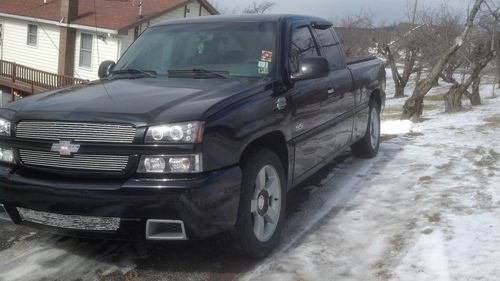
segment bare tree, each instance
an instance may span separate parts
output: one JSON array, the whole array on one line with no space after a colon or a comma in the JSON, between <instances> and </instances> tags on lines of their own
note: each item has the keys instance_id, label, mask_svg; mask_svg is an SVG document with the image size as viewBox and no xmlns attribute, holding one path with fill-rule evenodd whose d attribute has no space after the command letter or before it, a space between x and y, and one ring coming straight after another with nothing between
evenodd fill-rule
<instances>
[{"instance_id":1,"label":"bare tree","mask_svg":"<svg viewBox=\"0 0 500 281\"><path fill-rule=\"evenodd\" d=\"M412 74L417 71L416 64L420 50L419 45L419 40L416 40L415 33L424 25L420 25L409 30L401 35L401 31L409 29L408 28L399 26L394 29L393 36L385 37L389 42L378 39L378 52L385 57L387 65L391 68L392 75L395 85L395 93L394 97L398 98L400 97L404 97L404 92L407 85ZM402 64L402 72L401 74L397 63Z\"/></svg>"},{"instance_id":2,"label":"bare tree","mask_svg":"<svg viewBox=\"0 0 500 281\"><path fill-rule=\"evenodd\" d=\"M373 15L364 12L362 9L357 15L350 15L345 17L332 19L332 23L335 27L337 33L342 43L342 45L347 56L351 56L358 57L370 55L370 50L376 48L375 40L374 39L378 30L374 25Z\"/></svg>"},{"instance_id":3,"label":"bare tree","mask_svg":"<svg viewBox=\"0 0 500 281\"><path fill-rule=\"evenodd\" d=\"M426 78L417 83L412 95L405 103L403 107L402 119L410 119L419 120L423 111L423 99L425 96L437 82L444 68L448 62L457 52L468 38L470 32L474 25L474 21L484 0L476 0L469 14L464 28L460 36L458 36L453 44L437 61Z\"/></svg>"},{"instance_id":4,"label":"bare tree","mask_svg":"<svg viewBox=\"0 0 500 281\"><path fill-rule=\"evenodd\" d=\"M479 41L474 47L471 57L472 61L469 76L461 83L457 83L456 81L452 81L454 84L444 96L445 104L445 112L455 112L462 109L462 95L468 95L472 105L479 105L481 102L479 91L480 74L487 65L493 58L495 53L495 50L491 48L491 43L488 41ZM467 91L472 84L476 89L471 93Z\"/></svg>"},{"instance_id":5,"label":"bare tree","mask_svg":"<svg viewBox=\"0 0 500 281\"><path fill-rule=\"evenodd\" d=\"M500 38L498 26L500 21L500 5L493 2L485 1L486 11L482 13L480 17L479 26L488 31L489 34L491 34L491 42L492 46L496 51L496 60L495 58L496 66L496 83L500 89Z\"/></svg>"},{"instance_id":6,"label":"bare tree","mask_svg":"<svg viewBox=\"0 0 500 281\"><path fill-rule=\"evenodd\" d=\"M246 14L263 14L271 10L276 4L276 3L272 1L268 1L258 2L254 1L254 2L242 9L241 13Z\"/></svg>"}]
</instances>

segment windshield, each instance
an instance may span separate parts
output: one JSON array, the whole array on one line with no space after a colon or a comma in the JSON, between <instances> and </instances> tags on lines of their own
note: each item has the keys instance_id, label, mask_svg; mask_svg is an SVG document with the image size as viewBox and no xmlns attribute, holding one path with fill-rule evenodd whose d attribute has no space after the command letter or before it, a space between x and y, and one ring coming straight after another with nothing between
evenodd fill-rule
<instances>
[{"instance_id":1,"label":"windshield","mask_svg":"<svg viewBox=\"0 0 500 281\"><path fill-rule=\"evenodd\" d=\"M228 23L212 23L178 24L154 27L146 30L128 50L114 67L113 71L124 71L131 69L153 72L159 75L166 74L170 75L174 74L181 75L187 71L203 74L217 72L228 76L247 77L261 77L268 76L272 73L275 59L276 31L276 24L271 22L232 22Z\"/></svg>"}]
</instances>

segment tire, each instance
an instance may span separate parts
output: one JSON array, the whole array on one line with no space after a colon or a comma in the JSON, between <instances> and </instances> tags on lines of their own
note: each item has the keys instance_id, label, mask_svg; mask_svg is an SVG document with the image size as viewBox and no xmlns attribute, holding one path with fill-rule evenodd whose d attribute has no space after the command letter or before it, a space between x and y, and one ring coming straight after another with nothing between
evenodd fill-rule
<instances>
[{"instance_id":1,"label":"tire","mask_svg":"<svg viewBox=\"0 0 500 281\"><path fill-rule=\"evenodd\" d=\"M286 181L284 169L279 158L272 150L265 148L259 148L250 152L241 164L243 174L238 215L236 225L228 232L223 234L218 237L219 243L226 248L230 248L247 257L260 259L266 256L279 244L286 213ZM260 190L263 185L264 189Z\"/></svg>"},{"instance_id":2,"label":"tire","mask_svg":"<svg viewBox=\"0 0 500 281\"><path fill-rule=\"evenodd\" d=\"M369 114L369 118L365 136L350 147L354 156L360 158L374 158L378 153L379 148L380 144L380 115L378 103L374 100L371 100L370 103Z\"/></svg>"}]
</instances>

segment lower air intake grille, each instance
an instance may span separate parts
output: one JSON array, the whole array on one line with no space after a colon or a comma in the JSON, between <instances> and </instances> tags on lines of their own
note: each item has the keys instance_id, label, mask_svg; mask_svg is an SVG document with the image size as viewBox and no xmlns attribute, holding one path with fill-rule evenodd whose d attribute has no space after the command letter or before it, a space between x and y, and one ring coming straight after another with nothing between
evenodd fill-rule
<instances>
[{"instance_id":1,"label":"lower air intake grille","mask_svg":"<svg viewBox=\"0 0 500 281\"><path fill-rule=\"evenodd\" d=\"M94 171L123 172L127 166L129 160L129 156L100 155L76 154L71 157L61 157L58 153L28 150L20 150L19 152L21 160L24 165L38 166L52 168L59 168L77 170Z\"/></svg>"},{"instance_id":2,"label":"lower air intake grille","mask_svg":"<svg viewBox=\"0 0 500 281\"><path fill-rule=\"evenodd\" d=\"M120 218L104 217L76 216L78 215L63 215L51 213L37 211L21 208L17 208L17 209L22 220L35 223L54 227L79 230L102 231L115 231L119 229L120 225Z\"/></svg>"}]
</instances>

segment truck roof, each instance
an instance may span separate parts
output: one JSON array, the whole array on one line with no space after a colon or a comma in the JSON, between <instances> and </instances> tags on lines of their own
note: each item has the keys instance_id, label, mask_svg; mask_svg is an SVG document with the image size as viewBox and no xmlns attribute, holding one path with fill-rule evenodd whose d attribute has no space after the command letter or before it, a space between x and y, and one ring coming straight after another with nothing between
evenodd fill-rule
<instances>
[{"instance_id":1,"label":"truck roof","mask_svg":"<svg viewBox=\"0 0 500 281\"><path fill-rule=\"evenodd\" d=\"M159 23L152 26L158 26L174 24L193 23L209 23L232 22L240 22L244 21L255 22L276 22L284 20L296 21L303 20L308 20L315 21L321 24L331 24L331 22L319 17L301 15L289 14L247 14L243 15L220 15L210 16L194 17L171 20Z\"/></svg>"}]
</instances>

